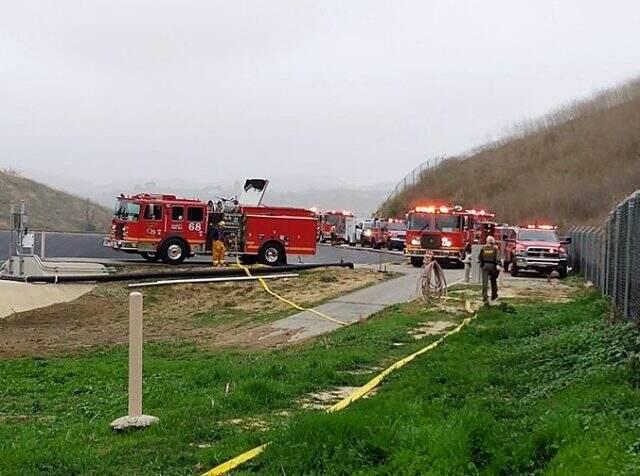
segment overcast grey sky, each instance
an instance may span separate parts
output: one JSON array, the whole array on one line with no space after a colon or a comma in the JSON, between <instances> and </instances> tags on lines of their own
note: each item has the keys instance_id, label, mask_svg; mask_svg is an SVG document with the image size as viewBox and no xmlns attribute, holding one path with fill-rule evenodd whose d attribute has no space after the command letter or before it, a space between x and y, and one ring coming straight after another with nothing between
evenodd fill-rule
<instances>
[{"instance_id":1,"label":"overcast grey sky","mask_svg":"<svg viewBox=\"0 0 640 476\"><path fill-rule=\"evenodd\" d=\"M54 1L2 0L0 19L0 164L92 181L114 181L120 177L193 180L200 183L263 175L276 179L294 175L325 177L337 174L359 184L390 181L400 177L429 155L460 153L497 136L510 124L640 73L640 2L635 0L373 1L296 1L128 0Z\"/></svg>"}]
</instances>

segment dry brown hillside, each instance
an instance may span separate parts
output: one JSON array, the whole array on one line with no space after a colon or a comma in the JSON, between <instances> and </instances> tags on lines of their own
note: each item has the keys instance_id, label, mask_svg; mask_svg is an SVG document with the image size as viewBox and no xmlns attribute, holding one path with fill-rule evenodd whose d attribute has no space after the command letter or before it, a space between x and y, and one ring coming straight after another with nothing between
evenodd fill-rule
<instances>
[{"instance_id":1,"label":"dry brown hillside","mask_svg":"<svg viewBox=\"0 0 640 476\"><path fill-rule=\"evenodd\" d=\"M0 175L0 228L6 228L8 224L9 202L14 201L25 200L26 207L30 228L38 230L77 231L94 231L103 232L108 229L111 218L111 212L105 208L88 200L59 191L23 177L13 171L2 171Z\"/></svg>"},{"instance_id":2,"label":"dry brown hillside","mask_svg":"<svg viewBox=\"0 0 640 476\"><path fill-rule=\"evenodd\" d=\"M517 135L481 149L466 157L446 160L432 172L424 175L417 185L384 204L380 214L398 217L420 200L440 199L474 208L483 207L494 210L500 219L512 223L547 219L564 226L599 223L616 203L640 187L640 78L621 86L601 93L588 100L571 105L532 123L522 125Z\"/></svg>"}]
</instances>

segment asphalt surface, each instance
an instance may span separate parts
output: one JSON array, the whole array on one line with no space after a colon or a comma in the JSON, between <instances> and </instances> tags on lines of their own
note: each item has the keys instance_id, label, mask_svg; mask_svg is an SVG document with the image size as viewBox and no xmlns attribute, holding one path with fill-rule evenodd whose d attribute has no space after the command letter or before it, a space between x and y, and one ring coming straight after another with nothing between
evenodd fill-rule
<instances>
[{"instance_id":1,"label":"asphalt surface","mask_svg":"<svg viewBox=\"0 0 640 476\"><path fill-rule=\"evenodd\" d=\"M136 255L116 251L102 246L103 234L47 232L45 242L46 246L45 253L46 258L65 258L119 261L146 262ZM403 262L407 259L397 252L390 252L342 246L333 247L328 245L319 245L316 256L306 256L289 255L288 260L290 264L301 262L308 263L337 262L341 260L361 264L374 264L392 262ZM7 259L9 252L9 231L0 231L0 261ZM192 262L209 262L210 258L206 256L201 256L184 261L187 263ZM42 256L40 244L41 234L36 232L36 253Z\"/></svg>"}]
</instances>

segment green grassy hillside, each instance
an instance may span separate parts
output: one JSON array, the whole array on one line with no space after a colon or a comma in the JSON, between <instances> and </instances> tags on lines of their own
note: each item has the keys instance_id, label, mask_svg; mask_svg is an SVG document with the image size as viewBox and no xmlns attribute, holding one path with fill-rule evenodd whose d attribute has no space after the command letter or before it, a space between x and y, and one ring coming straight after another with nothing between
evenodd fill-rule
<instances>
[{"instance_id":1,"label":"green grassy hillside","mask_svg":"<svg viewBox=\"0 0 640 476\"><path fill-rule=\"evenodd\" d=\"M531 123L520 125L518 133L510 138L486 146L466 157L447 159L434 171L423 176L420 182L400 195L382 205L380 215L399 216L418 202L435 199L458 203L470 208L486 208L495 211L500 219L514 224L530 220L549 220L564 226L599 223L619 201L640 187L640 78L623 85L601 93L588 100L576 103Z\"/></svg>"},{"instance_id":2,"label":"green grassy hillside","mask_svg":"<svg viewBox=\"0 0 640 476\"><path fill-rule=\"evenodd\" d=\"M86 199L74 196L22 177L13 171L0 171L0 228L8 228L9 201L25 201L30 228L40 230L73 231L106 231L111 219L111 211Z\"/></svg>"}]
</instances>

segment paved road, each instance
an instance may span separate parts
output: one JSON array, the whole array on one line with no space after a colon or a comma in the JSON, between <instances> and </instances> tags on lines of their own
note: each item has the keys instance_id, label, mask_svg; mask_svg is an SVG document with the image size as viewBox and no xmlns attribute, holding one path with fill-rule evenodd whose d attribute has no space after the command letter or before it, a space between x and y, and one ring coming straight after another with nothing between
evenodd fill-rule
<instances>
[{"instance_id":1,"label":"paved road","mask_svg":"<svg viewBox=\"0 0 640 476\"><path fill-rule=\"evenodd\" d=\"M115 251L102 246L103 234L46 232L46 258L77 258L144 261L137 256ZM407 260L400 255L384 252L375 252L371 250L347 247L335 247L320 245L316 256L300 256L301 260L306 263L331 262L342 260L362 264L376 264L380 262L399 262ZM0 230L0 260L4 261L8 257L9 249L9 232ZM40 233L36 233L36 252L40 255ZM298 256L292 254L289 258L289 263L298 263ZM197 257L197 261L209 261L209 257Z\"/></svg>"}]
</instances>

